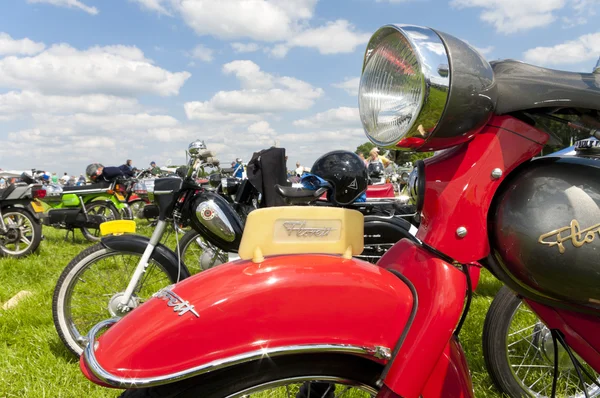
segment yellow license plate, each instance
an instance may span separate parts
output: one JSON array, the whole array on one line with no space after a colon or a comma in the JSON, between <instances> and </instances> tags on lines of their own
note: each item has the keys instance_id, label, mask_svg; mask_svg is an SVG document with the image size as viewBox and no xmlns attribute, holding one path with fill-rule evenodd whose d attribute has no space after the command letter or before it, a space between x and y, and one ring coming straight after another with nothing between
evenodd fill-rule
<instances>
[{"instance_id":1,"label":"yellow license plate","mask_svg":"<svg viewBox=\"0 0 600 398\"><path fill-rule=\"evenodd\" d=\"M33 209L36 213L43 213L44 211L44 210L43 206L35 201L33 201L32 200L31 205Z\"/></svg>"},{"instance_id":2,"label":"yellow license plate","mask_svg":"<svg viewBox=\"0 0 600 398\"><path fill-rule=\"evenodd\" d=\"M119 193L115 193L116 196L119 201L123 202L125 201L125 197L121 194Z\"/></svg>"}]
</instances>

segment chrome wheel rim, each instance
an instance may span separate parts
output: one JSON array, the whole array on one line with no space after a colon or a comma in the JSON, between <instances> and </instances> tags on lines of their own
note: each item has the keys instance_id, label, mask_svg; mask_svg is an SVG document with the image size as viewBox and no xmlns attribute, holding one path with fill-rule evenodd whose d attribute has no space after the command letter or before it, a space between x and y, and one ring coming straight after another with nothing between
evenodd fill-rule
<instances>
[{"instance_id":1,"label":"chrome wheel rim","mask_svg":"<svg viewBox=\"0 0 600 398\"><path fill-rule=\"evenodd\" d=\"M115 311L115 299L124 293L142 254L133 253L119 253L106 250L104 253L92 259L82 261L89 261L86 266L79 270L68 287L65 298L64 311L70 334L83 348L87 341L86 335L92 327L98 323L113 316ZM150 260L147 268L134 292L130 302L135 302L138 306L151 298L153 293L172 283L160 264Z\"/></svg>"},{"instance_id":2,"label":"chrome wheel rim","mask_svg":"<svg viewBox=\"0 0 600 398\"><path fill-rule=\"evenodd\" d=\"M86 209L87 215L96 215L104 217L105 222L110 221L117 219L117 215L113 209L108 205L104 203L100 202L97 203L91 202ZM90 236L96 240L101 240L100 231L99 227L97 228L84 228Z\"/></svg>"},{"instance_id":3,"label":"chrome wheel rim","mask_svg":"<svg viewBox=\"0 0 600 398\"><path fill-rule=\"evenodd\" d=\"M261 384L228 396L225 398L296 398L301 388L304 388L303 397L309 398L369 398L377 396L377 390L372 387L359 382L354 381L339 377L329 376L304 376L300 377L288 378ZM320 384L318 387L316 383Z\"/></svg>"},{"instance_id":4,"label":"chrome wheel rim","mask_svg":"<svg viewBox=\"0 0 600 398\"><path fill-rule=\"evenodd\" d=\"M202 236L198 234L183 247L181 249L181 257L184 263L192 275L208 269L228 261L227 254L222 252L213 245L205 240Z\"/></svg>"},{"instance_id":5,"label":"chrome wheel rim","mask_svg":"<svg viewBox=\"0 0 600 398\"><path fill-rule=\"evenodd\" d=\"M506 338L506 353L509 365L514 378L529 395L541 398L550 397L551 393L554 367L554 348L550 331L528 307L521 302L515 310L511 319ZM559 368L556 397L585 398L585 394L573 365L566 351L559 344ZM582 372L589 397L600 397L600 388L592 383ZM578 359L599 383L600 376L580 358Z\"/></svg>"},{"instance_id":6,"label":"chrome wheel rim","mask_svg":"<svg viewBox=\"0 0 600 398\"><path fill-rule=\"evenodd\" d=\"M6 254L13 255L19 255L25 253L32 245L34 241L35 233L32 221L22 213L14 212L8 212L3 215L4 223L7 228L7 232L6 235L0 235L0 244Z\"/></svg>"}]
</instances>

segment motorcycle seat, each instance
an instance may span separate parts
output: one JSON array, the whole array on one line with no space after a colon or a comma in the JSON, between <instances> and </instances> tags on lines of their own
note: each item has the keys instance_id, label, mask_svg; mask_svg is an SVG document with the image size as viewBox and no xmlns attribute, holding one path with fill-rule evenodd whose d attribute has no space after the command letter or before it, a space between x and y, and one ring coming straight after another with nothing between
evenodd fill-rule
<instances>
[{"instance_id":1,"label":"motorcycle seat","mask_svg":"<svg viewBox=\"0 0 600 398\"><path fill-rule=\"evenodd\" d=\"M64 193L65 192L71 193L75 193L78 191L85 191L98 190L110 188L111 184L110 182L99 182L101 183L89 184L91 185L72 186L68 186L62 187Z\"/></svg>"},{"instance_id":2,"label":"motorcycle seat","mask_svg":"<svg viewBox=\"0 0 600 398\"><path fill-rule=\"evenodd\" d=\"M490 62L494 71L495 79L498 91L498 98L495 110L495 114L504 114L517 111L539 108L551 108L555 107L570 108L579 108L600 110L600 74L568 72L549 69L536 66L513 60Z\"/></svg>"},{"instance_id":3,"label":"motorcycle seat","mask_svg":"<svg viewBox=\"0 0 600 398\"><path fill-rule=\"evenodd\" d=\"M305 188L299 188L293 187L283 186L276 184L275 187L278 194L285 200L287 204L294 205L307 205L319 199L327 190L326 188L320 188L316 190L313 190Z\"/></svg>"},{"instance_id":4,"label":"motorcycle seat","mask_svg":"<svg viewBox=\"0 0 600 398\"><path fill-rule=\"evenodd\" d=\"M2 200L8 197L12 191L13 192L15 189L15 184L12 184L7 187L3 189L0 189L0 200Z\"/></svg>"}]
</instances>

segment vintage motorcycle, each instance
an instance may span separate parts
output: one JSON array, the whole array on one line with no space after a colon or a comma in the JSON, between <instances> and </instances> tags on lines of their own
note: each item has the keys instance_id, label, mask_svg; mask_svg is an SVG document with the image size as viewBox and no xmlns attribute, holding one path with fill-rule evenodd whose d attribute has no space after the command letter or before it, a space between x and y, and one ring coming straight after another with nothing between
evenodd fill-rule
<instances>
[{"instance_id":1,"label":"vintage motorcycle","mask_svg":"<svg viewBox=\"0 0 600 398\"><path fill-rule=\"evenodd\" d=\"M44 187L44 196L40 199L51 208L41 218L43 224L55 228L67 230L67 238L70 232L74 235L74 229L80 229L83 235L88 241L95 242L100 241L99 227L102 222L121 219L129 214L125 196L129 182L125 180L117 180L109 182L102 182L89 185L62 187L55 185L48 185Z\"/></svg>"},{"instance_id":2,"label":"vintage motorcycle","mask_svg":"<svg viewBox=\"0 0 600 398\"><path fill-rule=\"evenodd\" d=\"M39 214L43 213L43 206L38 202L38 198L42 198L44 193L41 189L42 185L24 172L20 177L22 182L13 183L0 190L0 256L18 258L26 256L36 251L42 239L42 227L40 221Z\"/></svg>"},{"instance_id":3,"label":"vintage motorcycle","mask_svg":"<svg viewBox=\"0 0 600 398\"><path fill-rule=\"evenodd\" d=\"M599 75L554 71L513 61L489 63L464 41L433 29L404 25L387 25L377 31L367 45L359 91L360 117L368 137L377 145L428 151L451 148L430 159L418 162L408 182L422 218L415 242L404 239L391 248L376 266L351 257L362 250L362 214L346 209L290 207L257 210L250 214L239 252L241 259L204 272L163 290L125 318L103 321L91 329L80 365L87 378L101 385L128 389L124 397L197 396L208 398L265 396L270 393L298 397L315 396L375 396L382 398L473 397L473 391L468 368L458 336L482 264L518 294L550 331L547 348L554 352L549 396L557 396L558 345L564 348L581 383L598 383L587 367L600 371L600 302L597 241L600 198L600 162L587 157L534 158L551 136L544 123L549 119L595 134L599 124L600 84Z\"/></svg>"}]
</instances>

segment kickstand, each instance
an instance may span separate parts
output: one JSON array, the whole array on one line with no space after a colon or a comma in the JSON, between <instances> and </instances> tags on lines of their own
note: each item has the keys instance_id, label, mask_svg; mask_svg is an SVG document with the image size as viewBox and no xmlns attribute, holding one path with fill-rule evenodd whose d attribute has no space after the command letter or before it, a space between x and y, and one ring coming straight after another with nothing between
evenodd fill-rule
<instances>
[{"instance_id":1,"label":"kickstand","mask_svg":"<svg viewBox=\"0 0 600 398\"><path fill-rule=\"evenodd\" d=\"M72 235L72 243L76 242L75 241L75 230L73 229L68 229L66 233L65 240L66 241L68 241L69 233L73 234Z\"/></svg>"}]
</instances>

